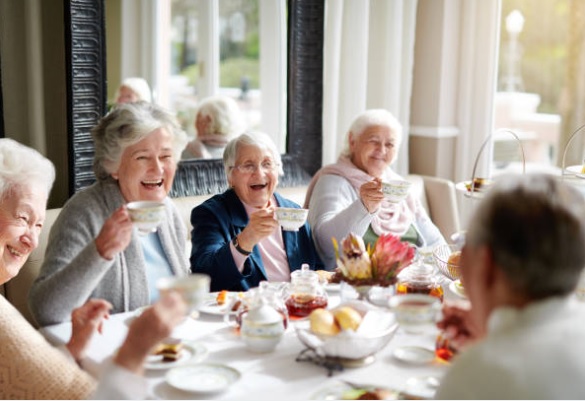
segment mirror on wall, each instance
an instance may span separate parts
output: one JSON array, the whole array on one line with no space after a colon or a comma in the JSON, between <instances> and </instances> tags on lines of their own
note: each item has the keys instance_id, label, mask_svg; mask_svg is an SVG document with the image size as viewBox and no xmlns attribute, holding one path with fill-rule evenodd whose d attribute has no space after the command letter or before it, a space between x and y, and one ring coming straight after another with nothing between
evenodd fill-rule
<instances>
[{"instance_id":1,"label":"mirror on wall","mask_svg":"<svg viewBox=\"0 0 585 401\"><path fill-rule=\"evenodd\" d=\"M153 101L175 111L191 142L184 153L184 158L218 158L227 135L235 135L248 129L261 130L271 135L283 153L286 151L286 80L287 0L174 0L162 2L106 0L106 16L108 91L108 104L116 103L120 83L128 82L128 77L137 77L150 85ZM196 125L196 112L203 99L222 97L222 106L231 110L216 120L231 120L219 129L202 117ZM129 83L136 85L136 79Z\"/></svg>"}]
</instances>

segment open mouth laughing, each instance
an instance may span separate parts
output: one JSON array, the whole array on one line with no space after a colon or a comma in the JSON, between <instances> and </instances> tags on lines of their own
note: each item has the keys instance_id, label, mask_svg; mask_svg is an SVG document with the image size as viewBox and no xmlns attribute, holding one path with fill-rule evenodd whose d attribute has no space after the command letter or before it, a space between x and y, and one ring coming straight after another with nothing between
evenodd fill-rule
<instances>
[{"instance_id":1,"label":"open mouth laughing","mask_svg":"<svg viewBox=\"0 0 585 401\"><path fill-rule=\"evenodd\" d=\"M141 184L147 188L151 188L156 189L154 188L159 188L163 185L164 181L164 179L161 179L157 180L147 180L141 181Z\"/></svg>"}]
</instances>

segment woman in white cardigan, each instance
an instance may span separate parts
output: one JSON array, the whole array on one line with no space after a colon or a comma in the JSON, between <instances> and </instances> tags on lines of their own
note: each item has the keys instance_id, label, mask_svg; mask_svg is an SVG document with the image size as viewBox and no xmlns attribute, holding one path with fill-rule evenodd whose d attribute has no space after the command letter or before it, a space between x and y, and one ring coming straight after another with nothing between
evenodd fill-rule
<instances>
[{"instance_id":1,"label":"woman in white cardigan","mask_svg":"<svg viewBox=\"0 0 585 401\"><path fill-rule=\"evenodd\" d=\"M96 331L101 331L111 305L104 300L92 299L72 312L72 335L70 341L60 350L52 347L4 297L0 295L0 344L0 399L81 399L93 396L98 399L144 398L146 394L146 384L140 375L144 361L154 345L170 334L173 328L183 317L186 307L177 294L173 294L147 310L130 325L127 338L99 381L96 392L96 381L80 368L88 345ZM53 164L37 152L10 139L0 139L0 286L17 275L32 251L38 246L38 238L44 221L46 202L55 177L55 172Z\"/></svg>"},{"instance_id":2,"label":"woman in white cardigan","mask_svg":"<svg viewBox=\"0 0 585 401\"><path fill-rule=\"evenodd\" d=\"M333 236L339 240L352 232L363 237L366 244L374 244L380 234L391 233L418 246L434 246L445 242L439 230L432 222L418 199L411 194L403 201L397 204L392 203L385 199L382 190L382 181L403 179L389 167L396 158L402 137L402 127L391 113L382 109L371 109L364 112L357 117L352 124L347 135L347 146L336 163L324 167L315 174L308 188L305 206L309 208L308 220L313 231L313 237L319 254L327 269L333 269L335 265L335 254L332 242Z\"/></svg>"}]
</instances>

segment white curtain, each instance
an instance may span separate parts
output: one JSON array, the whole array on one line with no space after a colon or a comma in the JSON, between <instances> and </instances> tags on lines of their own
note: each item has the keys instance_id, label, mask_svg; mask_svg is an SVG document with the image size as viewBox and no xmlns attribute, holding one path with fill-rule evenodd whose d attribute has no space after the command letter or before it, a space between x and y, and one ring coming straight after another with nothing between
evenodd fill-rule
<instances>
[{"instance_id":1,"label":"white curtain","mask_svg":"<svg viewBox=\"0 0 585 401\"><path fill-rule=\"evenodd\" d=\"M394 169L399 173L404 175L408 173L408 139L416 15L417 0L327 0L325 15L323 131L323 165L334 162L344 147L349 125L358 114L369 108L385 108L394 114L403 125L404 137Z\"/></svg>"}]
</instances>

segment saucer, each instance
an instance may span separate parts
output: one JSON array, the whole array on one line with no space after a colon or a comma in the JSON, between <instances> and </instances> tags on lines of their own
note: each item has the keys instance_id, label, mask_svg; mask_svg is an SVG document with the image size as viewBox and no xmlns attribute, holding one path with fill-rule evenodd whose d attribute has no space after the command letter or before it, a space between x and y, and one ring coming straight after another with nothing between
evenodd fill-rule
<instances>
[{"instance_id":1,"label":"saucer","mask_svg":"<svg viewBox=\"0 0 585 401\"><path fill-rule=\"evenodd\" d=\"M453 293L462 298L467 298L465 291L463 287L460 283L460 280L456 280L450 283L449 284L449 288Z\"/></svg>"},{"instance_id":2,"label":"saucer","mask_svg":"<svg viewBox=\"0 0 585 401\"><path fill-rule=\"evenodd\" d=\"M188 365L174 368L168 371L165 377L166 382L171 386L177 389L193 393L204 394L216 394L224 391L241 377L240 372L235 369L223 364L207 363Z\"/></svg>"},{"instance_id":3,"label":"saucer","mask_svg":"<svg viewBox=\"0 0 585 401\"><path fill-rule=\"evenodd\" d=\"M435 355L434 351L429 349L417 346L403 346L395 349L393 353L394 357L399 360L406 363L419 365L423 364L427 364L431 362L435 359Z\"/></svg>"},{"instance_id":4,"label":"saucer","mask_svg":"<svg viewBox=\"0 0 585 401\"><path fill-rule=\"evenodd\" d=\"M579 178L584 179L585 179L585 173L582 172L583 166L581 165L574 165L566 167L566 171L567 171Z\"/></svg>"}]
</instances>

